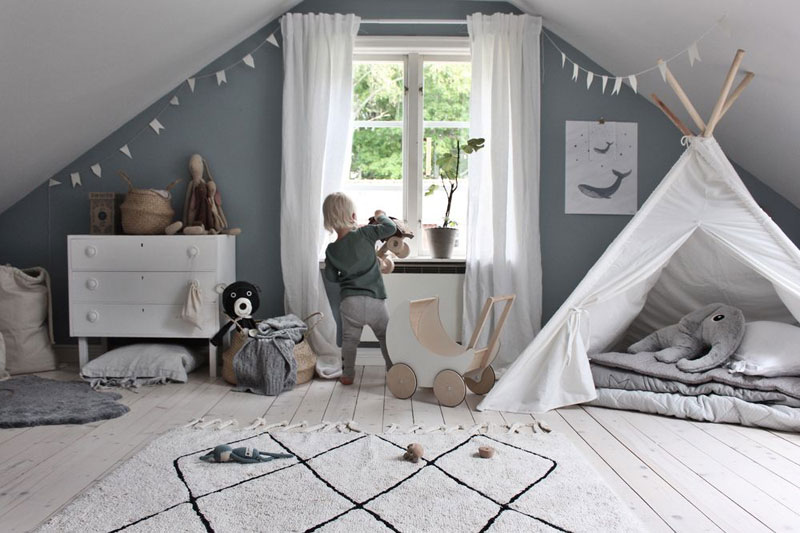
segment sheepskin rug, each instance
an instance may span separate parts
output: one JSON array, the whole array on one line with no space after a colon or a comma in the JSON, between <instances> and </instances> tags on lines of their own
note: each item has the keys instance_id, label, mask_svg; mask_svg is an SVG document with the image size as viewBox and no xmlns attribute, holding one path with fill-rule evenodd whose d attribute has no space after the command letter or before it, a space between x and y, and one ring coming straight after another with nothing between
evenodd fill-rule
<instances>
[{"instance_id":1,"label":"sheepskin rug","mask_svg":"<svg viewBox=\"0 0 800 533\"><path fill-rule=\"evenodd\" d=\"M451 432L369 434L357 432L295 432L275 430L201 430L185 428L166 433L85 492L43 526L39 531L222 532L262 531L376 532L387 531L404 532L427 531L468 532L641 531L643 527L566 438L558 434L471 434L463 431ZM222 443L290 454L294 457L256 464L208 464L198 458L216 445ZM417 442L424 447L424 457L416 464L402 458L408 444ZM492 459L479 458L478 446L491 446L497 451Z\"/></svg>"}]
</instances>

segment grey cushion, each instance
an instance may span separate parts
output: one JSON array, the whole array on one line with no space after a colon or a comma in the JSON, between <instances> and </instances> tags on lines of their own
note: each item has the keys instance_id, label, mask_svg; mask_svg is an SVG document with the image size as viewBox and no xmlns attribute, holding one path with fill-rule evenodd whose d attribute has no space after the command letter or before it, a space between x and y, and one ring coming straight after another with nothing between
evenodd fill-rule
<instances>
[{"instance_id":1,"label":"grey cushion","mask_svg":"<svg viewBox=\"0 0 800 533\"><path fill-rule=\"evenodd\" d=\"M157 383L169 381L184 382L188 380L187 374L199 366L200 362L196 354L184 346L173 344L144 343L125 346L108 352L84 365L80 375L94 384L113 385L135 385Z\"/></svg>"}]
</instances>

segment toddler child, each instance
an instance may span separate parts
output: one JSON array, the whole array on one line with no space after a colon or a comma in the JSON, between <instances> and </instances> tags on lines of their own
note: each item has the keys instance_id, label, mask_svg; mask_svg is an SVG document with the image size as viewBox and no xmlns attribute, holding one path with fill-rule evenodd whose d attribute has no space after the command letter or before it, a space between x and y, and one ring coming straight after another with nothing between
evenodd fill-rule
<instances>
[{"instance_id":1,"label":"toddler child","mask_svg":"<svg viewBox=\"0 0 800 533\"><path fill-rule=\"evenodd\" d=\"M386 346L386 332L389 316L386 304L386 294L375 249L375 241L389 237L396 232L396 226L382 210L375 211L376 224L357 227L355 207L351 199L343 193L333 193L326 197L323 203L324 228L338 235L338 239L327 246L326 253L325 276L329 281L339 283L341 296L340 311L342 330L342 348L343 370L340 382L345 385L351 385L354 379L356 351L364 325L369 325L378 340L387 370L392 366Z\"/></svg>"}]
</instances>

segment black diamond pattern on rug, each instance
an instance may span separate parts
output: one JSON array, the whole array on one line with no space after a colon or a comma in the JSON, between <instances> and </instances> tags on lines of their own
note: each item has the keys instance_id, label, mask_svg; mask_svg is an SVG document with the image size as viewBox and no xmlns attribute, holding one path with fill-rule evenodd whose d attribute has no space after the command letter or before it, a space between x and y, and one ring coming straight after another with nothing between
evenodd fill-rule
<instances>
[{"instance_id":1,"label":"black diamond pattern on rug","mask_svg":"<svg viewBox=\"0 0 800 533\"><path fill-rule=\"evenodd\" d=\"M426 516L425 530L452 531L503 531L521 524L528 531L568 531L544 519L514 508L514 503L558 469L553 459L484 435L463 435L457 443L436 450L439 454L414 464L402 462L403 444L414 436L347 435L324 448L309 448L302 434L274 434L267 431L229 444L242 446L261 442L259 449L289 452L295 458L270 462L263 469L216 483L200 482L193 461L204 449L177 457L173 463L176 474L189 491L190 499L116 530L153 525L165 514L188 503L206 531L268 530L273 531L393 531L398 532L420 530L419 516ZM476 472L463 472L458 465L470 460L475 461L474 452L479 445L492 445L501 454L511 456L523 468L490 472L492 461L480 461ZM348 456L369 452L365 463L346 468ZM388 461L400 461L399 470L388 474L380 468ZM469 510L472 523L463 521L465 508ZM492 475L502 477L500 484L492 482ZM440 440L452 439L453 435L442 435ZM430 486L442 488L431 494Z\"/></svg>"}]
</instances>

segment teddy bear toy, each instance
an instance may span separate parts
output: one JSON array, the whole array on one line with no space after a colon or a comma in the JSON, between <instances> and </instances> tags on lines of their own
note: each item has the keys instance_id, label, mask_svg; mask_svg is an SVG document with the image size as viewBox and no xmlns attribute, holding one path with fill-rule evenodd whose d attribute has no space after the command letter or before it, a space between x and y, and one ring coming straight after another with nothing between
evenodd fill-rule
<instances>
[{"instance_id":1,"label":"teddy bear toy","mask_svg":"<svg viewBox=\"0 0 800 533\"><path fill-rule=\"evenodd\" d=\"M734 307L719 303L713 303L686 315L677 323L658 330L628 348L628 353L653 352L657 360L664 363L677 363L677 368L685 372L701 372L715 368L723 364L737 350L745 334L745 320L742 311Z\"/></svg>"},{"instance_id":2,"label":"teddy bear toy","mask_svg":"<svg viewBox=\"0 0 800 533\"><path fill-rule=\"evenodd\" d=\"M243 281L237 281L224 288L222 292L222 299L223 309L225 313L230 319L225 325L223 325L210 341L215 346L219 346L223 338L230 328L234 325L243 330L247 330L256 328L256 321L252 318L252 314L258 309L260 303L259 296L260 289L255 285L251 283Z\"/></svg>"},{"instance_id":3,"label":"teddy bear toy","mask_svg":"<svg viewBox=\"0 0 800 533\"><path fill-rule=\"evenodd\" d=\"M390 254L392 254L399 258L406 258L410 253L410 248L406 240L414 237L414 235L403 222L393 217L388 217L395 223L397 230L393 235L383 240L383 245L377 250L376 254L378 258L380 269L383 274L390 274L394 269L394 262ZM369 220L369 224L377 224L377 220L372 216Z\"/></svg>"}]
</instances>

